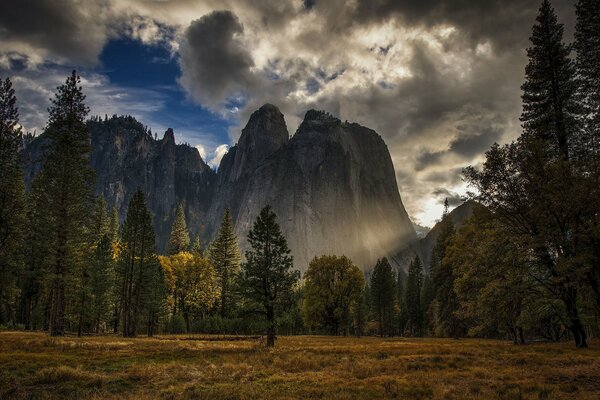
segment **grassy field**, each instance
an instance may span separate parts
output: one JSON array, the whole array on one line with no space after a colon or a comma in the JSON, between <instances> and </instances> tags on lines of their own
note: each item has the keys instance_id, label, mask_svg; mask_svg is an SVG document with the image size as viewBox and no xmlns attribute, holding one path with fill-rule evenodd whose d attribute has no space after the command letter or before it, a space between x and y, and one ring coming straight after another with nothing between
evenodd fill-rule
<instances>
[{"instance_id":1,"label":"grassy field","mask_svg":"<svg viewBox=\"0 0 600 400\"><path fill-rule=\"evenodd\" d=\"M16 333L0 332L0 398L18 399L107 398L122 399L143 398L178 399L287 399L304 398L367 399L371 398L410 399L600 399L600 341L591 341L591 350L574 350L572 343L515 346L504 342L485 340L342 338L304 336L278 338L276 349L266 349L254 340L227 341L214 337L167 336L156 338L125 339L118 337L50 338L40 333Z\"/></svg>"}]
</instances>

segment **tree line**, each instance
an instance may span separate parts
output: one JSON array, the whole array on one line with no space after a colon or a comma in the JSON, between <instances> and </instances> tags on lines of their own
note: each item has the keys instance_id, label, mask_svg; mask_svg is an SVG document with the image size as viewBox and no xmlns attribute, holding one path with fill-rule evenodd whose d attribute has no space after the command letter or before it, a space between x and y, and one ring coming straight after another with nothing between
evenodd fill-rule
<instances>
[{"instance_id":1,"label":"tree line","mask_svg":"<svg viewBox=\"0 0 600 400\"><path fill-rule=\"evenodd\" d=\"M143 332L150 336L160 332L265 333L267 345L274 345L276 332L342 335L418 336L511 338L517 344L536 337L557 341L570 336L578 347L587 347L587 336L599 334L600 286L600 47L599 0L579 0L574 44L564 44L563 30L549 1L544 0L532 31L523 94L523 134L511 144L492 146L481 169L465 168L464 177L476 190L474 215L457 230L445 210L427 271L416 256L406 271L394 268L384 256L366 276L347 256L325 255L312 259L302 279L293 266L293 258L270 206L262 210L247 235L249 247L242 258L229 209L225 213L215 239L204 247L199 238L189 238L183 204L176 208L166 255L158 255L152 219L141 190L131 198L125 220L121 224L115 209L109 209L104 198L93 196L93 172L89 164L89 134L85 122L88 113L79 78L74 71L58 89L50 106L42 167L26 193L19 156L23 143L15 95L9 78L0 83L0 288L0 325L47 330L51 335L101 333L119 333L130 338Z\"/></svg>"}]
</instances>

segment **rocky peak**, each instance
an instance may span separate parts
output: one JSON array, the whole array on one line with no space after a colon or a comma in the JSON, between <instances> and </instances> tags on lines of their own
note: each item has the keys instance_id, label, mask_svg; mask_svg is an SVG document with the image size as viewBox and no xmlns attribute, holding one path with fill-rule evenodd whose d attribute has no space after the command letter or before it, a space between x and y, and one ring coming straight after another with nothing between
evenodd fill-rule
<instances>
[{"instance_id":1,"label":"rocky peak","mask_svg":"<svg viewBox=\"0 0 600 400\"><path fill-rule=\"evenodd\" d=\"M235 155L232 171L233 175L229 179L237 180L247 171L251 171L263 161L287 143L289 139L289 135L283 115L276 106L270 104L266 104L253 113L244 129L236 146Z\"/></svg>"},{"instance_id":2,"label":"rocky peak","mask_svg":"<svg viewBox=\"0 0 600 400\"><path fill-rule=\"evenodd\" d=\"M168 128L165 133L162 140L165 143L170 143L175 144L174 132L172 128Z\"/></svg>"}]
</instances>

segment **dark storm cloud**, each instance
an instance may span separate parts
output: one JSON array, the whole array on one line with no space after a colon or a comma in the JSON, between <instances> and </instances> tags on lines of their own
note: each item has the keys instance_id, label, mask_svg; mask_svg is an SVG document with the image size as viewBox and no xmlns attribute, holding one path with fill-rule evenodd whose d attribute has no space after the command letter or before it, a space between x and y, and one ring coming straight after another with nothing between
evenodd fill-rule
<instances>
[{"instance_id":1,"label":"dark storm cloud","mask_svg":"<svg viewBox=\"0 0 600 400\"><path fill-rule=\"evenodd\" d=\"M65 60L79 64L94 64L106 40L108 33L108 29L104 22L107 11L106 4L102 1L84 3L73 0L20 0L14 1L6 0L0 2L0 49L10 52L14 52L31 56L47 57L54 60ZM40 55L30 53L40 51Z\"/></svg>"},{"instance_id":2,"label":"dark storm cloud","mask_svg":"<svg viewBox=\"0 0 600 400\"><path fill-rule=\"evenodd\" d=\"M253 61L247 49L239 39L243 32L243 28L237 17L231 11L215 11L191 23L184 33L184 38L180 49L182 73L180 82L190 95L201 103L209 105L215 105L224 101L230 96L252 89L256 80L250 70L253 66Z\"/></svg>"},{"instance_id":3,"label":"dark storm cloud","mask_svg":"<svg viewBox=\"0 0 600 400\"><path fill-rule=\"evenodd\" d=\"M475 44L483 39L489 39L498 47L502 49L527 46L531 23L535 18L541 1L531 0L509 0L505 1L489 0L412 0L405 1L391 0L358 0L355 17L359 23L377 23L392 18L401 18L403 23L413 25L421 25L428 27L440 24L448 24L459 27L465 32L470 40ZM557 11L563 18L563 22L572 25L574 16L572 0L554 0L553 4Z\"/></svg>"},{"instance_id":4,"label":"dark storm cloud","mask_svg":"<svg viewBox=\"0 0 600 400\"><path fill-rule=\"evenodd\" d=\"M455 192L444 188L436 188L432 194L442 203L447 199L450 207L455 207L463 203L466 198Z\"/></svg>"}]
</instances>

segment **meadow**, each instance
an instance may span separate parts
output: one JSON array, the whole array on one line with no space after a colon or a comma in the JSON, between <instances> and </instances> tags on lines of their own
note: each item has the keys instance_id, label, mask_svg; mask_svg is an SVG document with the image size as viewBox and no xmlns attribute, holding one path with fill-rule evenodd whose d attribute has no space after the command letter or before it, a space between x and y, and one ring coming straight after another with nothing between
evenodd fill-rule
<instances>
[{"instance_id":1,"label":"meadow","mask_svg":"<svg viewBox=\"0 0 600 400\"><path fill-rule=\"evenodd\" d=\"M276 348L267 350L258 339L214 336L167 336L129 339L113 336L51 338L42 333L2 332L0 336L0 399L60 399L64 398L119 399L261 399L319 399L323 398L352 399L386 398L395 399L600 399L600 342L592 340L590 350L574 350L572 343L515 345L503 341L481 340L329 337L311 336L278 337Z\"/></svg>"}]
</instances>

